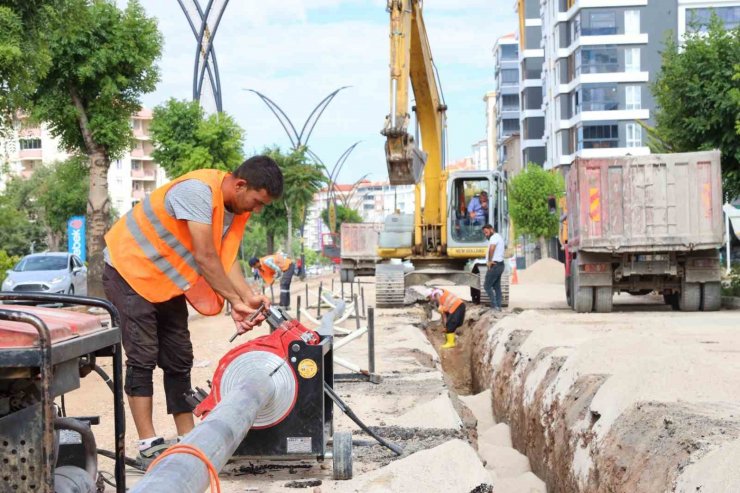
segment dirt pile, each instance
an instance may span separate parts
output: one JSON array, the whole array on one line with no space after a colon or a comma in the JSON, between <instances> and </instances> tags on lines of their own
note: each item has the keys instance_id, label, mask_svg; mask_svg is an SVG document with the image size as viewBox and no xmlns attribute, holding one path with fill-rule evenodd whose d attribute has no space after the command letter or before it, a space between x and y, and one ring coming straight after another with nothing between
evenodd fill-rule
<instances>
[{"instance_id":1,"label":"dirt pile","mask_svg":"<svg viewBox=\"0 0 740 493\"><path fill-rule=\"evenodd\" d=\"M565 265L557 260L550 258L546 258L538 261L525 269L517 271L519 282L523 284L564 284Z\"/></svg>"}]
</instances>

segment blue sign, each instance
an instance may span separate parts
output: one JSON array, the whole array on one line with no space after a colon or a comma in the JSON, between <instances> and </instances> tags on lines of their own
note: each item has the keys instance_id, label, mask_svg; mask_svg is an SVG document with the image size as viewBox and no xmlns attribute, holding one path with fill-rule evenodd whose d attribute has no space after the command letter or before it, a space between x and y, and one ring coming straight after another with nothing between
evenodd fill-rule
<instances>
[{"instance_id":1,"label":"blue sign","mask_svg":"<svg viewBox=\"0 0 740 493\"><path fill-rule=\"evenodd\" d=\"M86 261L85 216L73 216L67 221L68 251L71 253L79 257L84 262Z\"/></svg>"}]
</instances>

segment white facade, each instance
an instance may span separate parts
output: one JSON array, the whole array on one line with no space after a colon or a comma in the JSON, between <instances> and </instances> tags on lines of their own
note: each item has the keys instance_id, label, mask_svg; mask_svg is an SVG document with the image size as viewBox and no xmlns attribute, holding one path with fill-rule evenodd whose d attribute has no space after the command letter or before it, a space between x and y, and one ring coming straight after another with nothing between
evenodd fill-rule
<instances>
[{"instance_id":1,"label":"white facade","mask_svg":"<svg viewBox=\"0 0 740 493\"><path fill-rule=\"evenodd\" d=\"M391 186L388 182L377 182L363 181L356 186L339 184L335 185L335 193L337 204L344 205L344 201L353 209L359 212L365 222L373 222L382 223L387 216L397 211L406 214L414 214L414 185ZM329 192L327 188L314 195L314 200L308 210L305 234L306 248L320 250L322 235L330 233L330 229L321 219L321 212L327 208Z\"/></svg>"},{"instance_id":2,"label":"white facade","mask_svg":"<svg viewBox=\"0 0 740 493\"><path fill-rule=\"evenodd\" d=\"M486 138L477 142L472 145L472 158L474 165L475 169L480 170L484 170L489 169L488 152L488 143Z\"/></svg>"},{"instance_id":3,"label":"white facade","mask_svg":"<svg viewBox=\"0 0 740 493\"><path fill-rule=\"evenodd\" d=\"M134 204L167 181L165 173L153 160L151 156L153 148L149 134L149 125L152 118L151 111L144 109L133 117L131 123L135 140L134 148L120 159L112 161L108 176L109 195L114 209L118 215L122 215L132 208ZM46 125L38 127L25 126L22 122L18 122L9 137L0 141L0 161L5 166L0 176L0 187L4 188L7 178L12 175L29 178L38 166L65 160L71 155L59 147L59 139L52 137Z\"/></svg>"}]
</instances>

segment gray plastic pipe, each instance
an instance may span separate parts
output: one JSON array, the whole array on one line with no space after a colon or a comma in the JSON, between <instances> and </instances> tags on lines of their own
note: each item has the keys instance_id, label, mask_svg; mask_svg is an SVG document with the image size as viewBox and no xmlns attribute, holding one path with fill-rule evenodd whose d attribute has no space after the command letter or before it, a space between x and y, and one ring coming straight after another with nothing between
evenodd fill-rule
<instances>
[{"instance_id":1,"label":"gray plastic pipe","mask_svg":"<svg viewBox=\"0 0 740 493\"><path fill-rule=\"evenodd\" d=\"M201 450L210 460L217 471L221 470L247 434L260 410L270 399L275 391L275 387L267 371L244 375L240 386L231 390L206 418L184 437L180 443L192 445ZM203 493L209 486L209 476L206 466L199 458L183 453L178 453L167 457L158 463L129 491L133 493Z\"/></svg>"}]
</instances>

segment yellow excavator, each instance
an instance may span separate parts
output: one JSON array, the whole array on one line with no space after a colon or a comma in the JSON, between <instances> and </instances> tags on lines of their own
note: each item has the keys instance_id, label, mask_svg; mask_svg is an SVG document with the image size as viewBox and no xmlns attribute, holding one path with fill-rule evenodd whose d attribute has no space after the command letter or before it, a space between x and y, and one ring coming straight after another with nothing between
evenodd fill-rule
<instances>
[{"instance_id":1,"label":"yellow excavator","mask_svg":"<svg viewBox=\"0 0 740 493\"><path fill-rule=\"evenodd\" d=\"M376 303L380 306L401 306L404 302L406 288L441 279L470 287L473 302L486 302L488 298L483 288L487 242L480 228L490 222L506 241L509 231L505 176L496 170L452 171L445 169L446 106L441 93L422 14L422 0L388 0L387 9L390 15L390 112L381 133L386 137L385 149L390 185L415 185L415 211L413 215L396 213L387 217L379 239L378 256L383 260L376 267ZM409 134L409 126L412 121L409 111L410 87L414 91L415 135ZM509 277L508 268L502 279L503 305L508 306Z\"/></svg>"}]
</instances>

